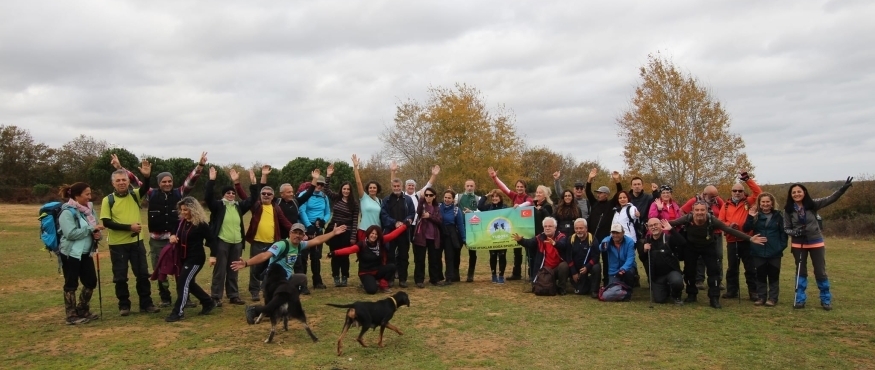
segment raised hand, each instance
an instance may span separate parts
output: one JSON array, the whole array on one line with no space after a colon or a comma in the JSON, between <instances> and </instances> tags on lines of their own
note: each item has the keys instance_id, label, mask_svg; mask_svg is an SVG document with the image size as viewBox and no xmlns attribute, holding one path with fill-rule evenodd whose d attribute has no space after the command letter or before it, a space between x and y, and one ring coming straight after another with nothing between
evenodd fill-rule
<instances>
[{"instance_id":1,"label":"raised hand","mask_svg":"<svg viewBox=\"0 0 875 370\"><path fill-rule=\"evenodd\" d=\"M116 154L111 154L111 165L117 170L122 168L122 167L118 158Z\"/></svg>"},{"instance_id":2,"label":"raised hand","mask_svg":"<svg viewBox=\"0 0 875 370\"><path fill-rule=\"evenodd\" d=\"M217 174L217 169L216 171L215 167L211 166L209 170L209 180L216 180Z\"/></svg>"},{"instance_id":3,"label":"raised hand","mask_svg":"<svg viewBox=\"0 0 875 370\"><path fill-rule=\"evenodd\" d=\"M673 228L667 219L663 219L659 222L661 222L662 230L665 232L667 232L671 230Z\"/></svg>"},{"instance_id":4,"label":"raised hand","mask_svg":"<svg viewBox=\"0 0 875 370\"><path fill-rule=\"evenodd\" d=\"M200 166L203 167L207 162L207 152L202 152L199 162Z\"/></svg>"},{"instance_id":5,"label":"raised hand","mask_svg":"<svg viewBox=\"0 0 875 370\"><path fill-rule=\"evenodd\" d=\"M438 165L434 165L431 171L432 175L438 175L440 172L440 166Z\"/></svg>"},{"instance_id":6,"label":"raised hand","mask_svg":"<svg viewBox=\"0 0 875 370\"><path fill-rule=\"evenodd\" d=\"M588 177L588 181L590 182L596 177L598 173L598 169L597 168L593 168L590 172Z\"/></svg>"},{"instance_id":7,"label":"raised hand","mask_svg":"<svg viewBox=\"0 0 875 370\"><path fill-rule=\"evenodd\" d=\"M558 180L559 179L561 174L560 171L555 171L553 174L553 178L556 180Z\"/></svg>"},{"instance_id":8,"label":"raised hand","mask_svg":"<svg viewBox=\"0 0 875 370\"><path fill-rule=\"evenodd\" d=\"M490 166L487 170L490 177L495 177L497 176L497 172Z\"/></svg>"},{"instance_id":9,"label":"raised hand","mask_svg":"<svg viewBox=\"0 0 875 370\"><path fill-rule=\"evenodd\" d=\"M844 189L846 189L852 186L853 177L848 177L846 181L842 187Z\"/></svg>"},{"instance_id":10,"label":"raised hand","mask_svg":"<svg viewBox=\"0 0 875 370\"><path fill-rule=\"evenodd\" d=\"M618 182L620 182L620 173L617 171L613 171L612 174L612 178L616 184L617 181Z\"/></svg>"},{"instance_id":11,"label":"raised hand","mask_svg":"<svg viewBox=\"0 0 875 370\"><path fill-rule=\"evenodd\" d=\"M311 176L313 180L317 180L319 177L321 173L320 169L316 168L311 172Z\"/></svg>"},{"instance_id":12,"label":"raised hand","mask_svg":"<svg viewBox=\"0 0 875 370\"><path fill-rule=\"evenodd\" d=\"M756 217L758 212L757 207L758 206L754 205L749 208L749 215L753 217Z\"/></svg>"},{"instance_id":13,"label":"raised hand","mask_svg":"<svg viewBox=\"0 0 875 370\"><path fill-rule=\"evenodd\" d=\"M351 158L353 165L354 168L358 168L360 164L360 159L356 156L358 155L353 154Z\"/></svg>"},{"instance_id":14,"label":"raised hand","mask_svg":"<svg viewBox=\"0 0 875 370\"><path fill-rule=\"evenodd\" d=\"M389 167L390 167L390 171L393 172L393 173L397 171L398 167L398 166L395 160L392 160Z\"/></svg>"},{"instance_id":15,"label":"raised hand","mask_svg":"<svg viewBox=\"0 0 875 370\"><path fill-rule=\"evenodd\" d=\"M657 191L659 187L658 188L658 184L654 183L651 183L651 192L653 192Z\"/></svg>"},{"instance_id":16,"label":"raised hand","mask_svg":"<svg viewBox=\"0 0 875 370\"><path fill-rule=\"evenodd\" d=\"M235 184L239 182L239 174L236 170L236 169L232 167L229 171L229 175L231 179Z\"/></svg>"},{"instance_id":17,"label":"raised hand","mask_svg":"<svg viewBox=\"0 0 875 370\"><path fill-rule=\"evenodd\" d=\"M138 168L141 173L146 177L149 177L151 173L151 163L150 163L145 159L144 158L141 162L141 166L139 167Z\"/></svg>"},{"instance_id":18,"label":"raised hand","mask_svg":"<svg viewBox=\"0 0 875 370\"><path fill-rule=\"evenodd\" d=\"M330 163L327 168L326 171L326 177L330 177L333 175L334 171L334 164L332 163Z\"/></svg>"},{"instance_id":19,"label":"raised hand","mask_svg":"<svg viewBox=\"0 0 875 370\"><path fill-rule=\"evenodd\" d=\"M248 171L251 185L252 184L256 184L256 177L253 169L249 169Z\"/></svg>"},{"instance_id":20,"label":"raised hand","mask_svg":"<svg viewBox=\"0 0 875 370\"><path fill-rule=\"evenodd\" d=\"M272 170L270 165L265 164L265 165L262 166L262 173L261 171L262 176L265 176L270 174Z\"/></svg>"}]
</instances>

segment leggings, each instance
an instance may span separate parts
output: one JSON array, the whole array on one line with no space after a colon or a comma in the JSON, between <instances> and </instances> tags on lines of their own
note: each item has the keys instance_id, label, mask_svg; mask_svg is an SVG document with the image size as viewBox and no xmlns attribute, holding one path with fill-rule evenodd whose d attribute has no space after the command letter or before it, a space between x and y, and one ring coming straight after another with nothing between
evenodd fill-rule
<instances>
[{"instance_id":1,"label":"leggings","mask_svg":"<svg viewBox=\"0 0 875 370\"><path fill-rule=\"evenodd\" d=\"M507 249L500 250L489 250L490 260L490 265L493 276L496 274L496 265L498 265L498 276L504 276L504 274L507 262L506 255Z\"/></svg>"}]
</instances>

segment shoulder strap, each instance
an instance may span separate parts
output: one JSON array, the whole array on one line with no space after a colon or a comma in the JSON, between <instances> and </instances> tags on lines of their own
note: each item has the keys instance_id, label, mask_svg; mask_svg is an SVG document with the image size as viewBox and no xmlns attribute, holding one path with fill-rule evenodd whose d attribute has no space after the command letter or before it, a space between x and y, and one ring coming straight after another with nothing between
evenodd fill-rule
<instances>
[{"instance_id":1,"label":"shoulder strap","mask_svg":"<svg viewBox=\"0 0 875 370\"><path fill-rule=\"evenodd\" d=\"M290 248L290 242L286 239L281 240L285 243L285 247L281 253L277 256L277 260L275 261L279 261L285 259L287 255Z\"/></svg>"}]
</instances>

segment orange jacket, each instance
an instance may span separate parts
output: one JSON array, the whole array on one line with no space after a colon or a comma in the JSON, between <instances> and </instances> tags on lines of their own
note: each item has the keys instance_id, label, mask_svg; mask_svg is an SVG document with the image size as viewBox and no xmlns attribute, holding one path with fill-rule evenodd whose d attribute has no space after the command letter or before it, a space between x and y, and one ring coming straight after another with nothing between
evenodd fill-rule
<instances>
[{"instance_id":1,"label":"orange jacket","mask_svg":"<svg viewBox=\"0 0 875 370\"><path fill-rule=\"evenodd\" d=\"M753 179L745 181L752 193L737 205L732 202L731 197L726 199L718 218L725 224L730 225L734 223L733 228L741 231L749 213L750 206L754 205L758 196L763 192ZM727 234L726 239L727 243L743 241L733 236ZM747 232L748 235L752 235L752 232Z\"/></svg>"}]
</instances>

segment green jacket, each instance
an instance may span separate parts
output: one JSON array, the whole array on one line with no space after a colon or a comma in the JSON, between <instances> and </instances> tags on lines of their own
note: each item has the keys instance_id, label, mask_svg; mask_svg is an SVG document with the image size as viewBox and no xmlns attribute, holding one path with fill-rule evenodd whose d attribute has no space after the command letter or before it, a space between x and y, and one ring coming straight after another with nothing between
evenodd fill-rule
<instances>
[{"instance_id":1,"label":"green jacket","mask_svg":"<svg viewBox=\"0 0 875 370\"><path fill-rule=\"evenodd\" d=\"M92 248L94 227L88 224L86 216L68 204L64 204L59 218L59 223L62 234L59 247L60 253L73 258L80 259L82 255L91 252ZM97 220L97 217L92 208L92 213Z\"/></svg>"},{"instance_id":2,"label":"green jacket","mask_svg":"<svg viewBox=\"0 0 875 370\"><path fill-rule=\"evenodd\" d=\"M766 223L767 217L764 213L760 213L755 217L748 215L742 230L746 232L753 231L754 233L767 238L767 242L763 245L751 244L750 251L752 256L764 258L775 258L783 256L782 251L788 247L788 236L783 228L784 222L782 212L775 210L771 212L771 217Z\"/></svg>"}]
</instances>

